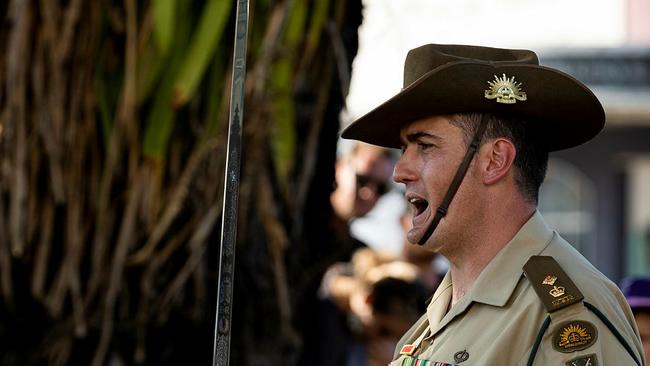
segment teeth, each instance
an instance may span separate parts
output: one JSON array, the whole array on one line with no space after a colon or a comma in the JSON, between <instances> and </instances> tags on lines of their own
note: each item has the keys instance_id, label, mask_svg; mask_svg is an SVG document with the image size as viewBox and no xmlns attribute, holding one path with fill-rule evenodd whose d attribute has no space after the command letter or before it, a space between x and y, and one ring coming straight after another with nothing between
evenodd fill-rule
<instances>
[{"instance_id":1,"label":"teeth","mask_svg":"<svg viewBox=\"0 0 650 366\"><path fill-rule=\"evenodd\" d=\"M420 198L414 197L408 199L408 202L413 206L415 210L415 214L418 215L422 213L427 208L428 204L429 203L425 200Z\"/></svg>"}]
</instances>

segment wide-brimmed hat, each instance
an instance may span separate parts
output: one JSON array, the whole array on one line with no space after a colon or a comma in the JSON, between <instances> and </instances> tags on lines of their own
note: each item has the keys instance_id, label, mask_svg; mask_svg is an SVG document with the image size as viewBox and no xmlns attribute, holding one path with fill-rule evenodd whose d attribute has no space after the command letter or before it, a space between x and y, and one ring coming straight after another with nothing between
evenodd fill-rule
<instances>
[{"instance_id":1,"label":"wide-brimmed hat","mask_svg":"<svg viewBox=\"0 0 650 366\"><path fill-rule=\"evenodd\" d=\"M349 125L342 133L343 138L360 140L372 144L399 149L401 143L399 137L400 130L413 121L435 115L477 112L512 115L530 121L529 125L536 130L534 135L543 141L549 151L559 150L582 144L591 139L602 130L605 120L604 110L596 97L585 85L566 73L539 65L538 57L533 51L461 45L445 45L429 44L411 50L407 55L404 68L404 87L398 94Z\"/></svg>"}]
</instances>

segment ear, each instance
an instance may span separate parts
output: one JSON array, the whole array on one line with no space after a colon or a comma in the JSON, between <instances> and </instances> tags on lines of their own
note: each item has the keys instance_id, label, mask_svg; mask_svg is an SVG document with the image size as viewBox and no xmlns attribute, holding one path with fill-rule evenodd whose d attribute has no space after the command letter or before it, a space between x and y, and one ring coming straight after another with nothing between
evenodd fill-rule
<instances>
[{"instance_id":1,"label":"ear","mask_svg":"<svg viewBox=\"0 0 650 366\"><path fill-rule=\"evenodd\" d=\"M498 138L486 144L487 149L485 157L487 163L483 172L483 183L487 185L491 185L500 181L510 173L516 156L516 150L514 145L510 140L503 138Z\"/></svg>"}]
</instances>

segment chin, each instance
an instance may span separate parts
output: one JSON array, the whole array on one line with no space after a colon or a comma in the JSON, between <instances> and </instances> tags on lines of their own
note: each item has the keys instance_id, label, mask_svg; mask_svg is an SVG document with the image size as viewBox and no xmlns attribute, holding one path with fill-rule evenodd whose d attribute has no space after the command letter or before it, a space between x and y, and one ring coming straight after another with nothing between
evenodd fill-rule
<instances>
[{"instance_id":1,"label":"chin","mask_svg":"<svg viewBox=\"0 0 650 366\"><path fill-rule=\"evenodd\" d=\"M440 253L443 246L440 241L438 234L438 228L427 240L424 244L421 245L417 244L424 232L420 233L409 233L407 238L412 245L417 245L426 250L431 252Z\"/></svg>"},{"instance_id":2,"label":"chin","mask_svg":"<svg viewBox=\"0 0 650 366\"><path fill-rule=\"evenodd\" d=\"M417 232L413 232L413 230L409 230L411 231L407 232L406 237L408 241L411 245L418 245L418 241L420 237Z\"/></svg>"},{"instance_id":3,"label":"chin","mask_svg":"<svg viewBox=\"0 0 650 366\"><path fill-rule=\"evenodd\" d=\"M414 245L419 246L426 249L430 249L432 247L435 236L435 233L431 235L425 243L421 245L419 243L419 239L420 241L422 235L424 235L425 230L421 230L423 231L416 231L418 232L410 231L407 235L407 239L411 245Z\"/></svg>"}]
</instances>

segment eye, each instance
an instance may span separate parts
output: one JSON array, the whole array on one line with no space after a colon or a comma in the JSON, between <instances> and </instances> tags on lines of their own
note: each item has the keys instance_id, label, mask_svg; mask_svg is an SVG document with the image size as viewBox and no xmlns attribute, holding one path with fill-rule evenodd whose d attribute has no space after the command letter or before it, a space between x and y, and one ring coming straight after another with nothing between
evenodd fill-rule
<instances>
[{"instance_id":1,"label":"eye","mask_svg":"<svg viewBox=\"0 0 650 366\"><path fill-rule=\"evenodd\" d=\"M435 145L423 142L418 142L417 145L419 150L424 151L428 150L429 149Z\"/></svg>"}]
</instances>

